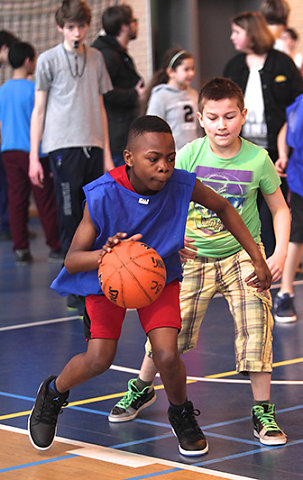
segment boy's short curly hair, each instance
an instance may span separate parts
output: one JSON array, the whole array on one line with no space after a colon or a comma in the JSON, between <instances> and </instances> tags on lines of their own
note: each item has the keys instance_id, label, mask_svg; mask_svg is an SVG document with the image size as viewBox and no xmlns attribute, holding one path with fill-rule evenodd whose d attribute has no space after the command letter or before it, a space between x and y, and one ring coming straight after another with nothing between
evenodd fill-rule
<instances>
[{"instance_id":1,"label":"boy's short curly hair","mask_svg":"<svg viewBox=\"0 0 303 480\"><path fill-rule=\"evenodd\" d=\"M215 77L203 85L199 95L198 103L200 112L202 113L205 103L209 100L214 100L216 101L228 98L228 99L235 98L241 112L244 108L244 98L243 93L240 87L233 81L227 78L221 77Z\"/></svg>"},{"instance_id":2,"label":"boy's short curly hair","mask_svg":"<svg viewBox=\"0 0 303 480\"><path fill-rule=\"evenodd\" d=\"M56 22L59 27L63 28L66 22L71 22L84 23L89 25L91 21L91 11L89 7L84 0L64 0L60 8L56 11L55 16Z\"/></svg>"},{"instance_id":3,"label":"boy's short curly hair","mask_svg":"<svg viewBox=\"0 0 303 480\"><path fill-rule=\"evenodd\" d=\"M137 137L142 135L148 132L153 132L168 133L172 135L172 131L170 127L166 121L159 117L154 115L146 115L137 118L131 124L129 129L127 145L131 144L133 140Z\"/></svg>"}]
</instances>

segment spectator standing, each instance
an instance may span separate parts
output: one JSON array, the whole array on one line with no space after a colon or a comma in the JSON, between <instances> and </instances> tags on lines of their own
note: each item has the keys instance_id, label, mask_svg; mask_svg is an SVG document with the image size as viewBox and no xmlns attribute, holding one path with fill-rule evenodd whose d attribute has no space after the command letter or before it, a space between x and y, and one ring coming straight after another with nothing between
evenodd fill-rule
<instances>
[{"instance_id":1,"label":"spectator standing","mask_svg":"<svg viewBox=\"0 0 303 480\"><path fill-rule=\"evenodd\" d=\"M289 56L273 48L275 40L269 29L263 16L260 12L243 12L231 19L232 34L231 39L236 50L241 52L230 60L225 67L223 74L237 83L245 94L245 105L248 111L246 121L242 131L243 137L268 150L270 156L274 164L278 157L277 140L278 134L286 120L286 107L292 103L299 94L303 92L303 82L297 67ZM271 256L274 250L275 242L270 211L262 200L260 208L260 215L262 227L262 238L266 252L266 256ZM287 185L284 178L281 186L284 196L287 191Z\"/></svg>"},{"instance_id":2,"label":"spectator standing","mask_svg":"<svg viewBox=\"0 0 303 480\"><path fill-rule=\"evenodd\" d=\"M267 25L274 37L275 41L274 48L278 50L282 51L286 53L285 46L283 42L282 37L284 31L287 26L290 9L289 3L285 0L263 0L260 7L260 12L264 15Z\"/></svg>"},{"instance_id":3,"label":"spectator standing","mask_svg":"<svg viewBox=\"0 0 303 480\"><path fill-rule=\"evenodd\" d=\"M297 32L292 28L286 28L282 34L282 40L284 44L284 50L292 59L301 73L302 76L303 74L303 57L302 53L297 50L297 46L299 37Z\"/></svg>"},{"instance_id":4,"label":"spectator standing","mask_svg":"<svg viewBox=\"0 0 303 480\"><path fill-rule=\"evenodd\" d=\"M111 153L115 166L124 165L123 151L126 146L127 138L129 127L132 122L139 114L140 102L144 95L145 91L144 84L142 79L136 70L134 62L127 50L129 42L137 38L138 26L138 19L134 17L132 8L129 5L123 4L110 7L105 10L102 16L102 24L106 35L99 35L91 45L103 54L106 66L112 81L113 89L104 95L104 102L108 118Z\"/></svg>"},{"instance_id":5,"label":"spectator standing","mask_svg":"<svg viewBox=\"0 0 303 480\"><path fill-rule=\"evenodd\" d=\"M279 291L275 298L274 305L274 317L277 322L282 323L288 323L297 321L297 314L295 306L294 283L295 276L301 260L303 252L303 157L302 153L303 143L303 95L300 95L293 104L287 108L287 122L282 128L279 134L278 138L279 158L276 163L276 169L280 176L286 176L289 187L291 192L290 197L291 219L291 232L287 255L282 276L281 286ZM292 149L290 154L290 146Z\"/></svg>"},{"instance_id":6,"label":"spectator standing","mask_svg":"<svg viewBox=\"0 0 303 480\"><path fill-rule=\"evenodd\" d=\"M54 186L47 157L40 155L40 160L43 168L44 180L44 189L40 188L31 184L28 173L29 165L30 135L30 121L34 103L35 88L33 82L27 78L34 73L36 62L36 53L32 45L24 42L16 42L11 47L8 54L9 63L13 68L12 79L7 81L0 88L0 115L2 142L1 148L4 166L6 171L8 184L9 213L13 246L17 264L24 264L32 262L32 257L29 247L29 232L27 227L29 215L29 198L32 191L37 207L47 242L51 249L49 256L50 261L63 261L60 244L57 211L54 192Z\"/></svg>"},{"instance_id":7,"label":"spectator standing","mask_svg":"<svg viewBox=\"0 0 303 480\"><path fill-rule=\"evenodd\" d=\"M198 92L190 86L195 74L194 58L192 54L178 47L174 47L166 52L163 58L161 68L154 75L147 89L147 115L156 115L167 121L171 128L175 141L177 151L187 143L193 141L201 135L201 128L197 119L198 103Z\"/></svg>"},{"instance_id":8,"label":"spectator standing","mask_svg":"<svg viewBox=\"0 0 303 480\"><path fill-rule=\"evenodd\" d=\"M9 222L8 203L7 183L6 179L6 175L1 156L0 154L0 240L10 240L11 238ZM4 30L0 30L0 69L3 64L8 64L8 52L11 45L18 40L11 32Z\"/></svg>"},{"instance_id":9,"label":"spectator standing","mask_svg":"<svg viewBox=\"0 0 303 480\"><path fill-rule=\"evenodd\" d=\"M31 122L30 178L35 185L43 187L44 176L39 157L39 145L42 137L42 151L49 153L51 168L54 178L56 200L58 209L60 236L63 253L67 253L75 231L82 218L82 203L84 199L83 186L113 167L109 146L107 119L103 101L103 94L110 90L112 86L103 58L95 49L88 47L84 43L91 20L91 13L87 4L80 0L64 0L55 16L58 29L62 35L63 42L41 54L37 60L35 102ZM70 298L67 306L75 308L74 299Z\"/></svg>"}]
</instances>

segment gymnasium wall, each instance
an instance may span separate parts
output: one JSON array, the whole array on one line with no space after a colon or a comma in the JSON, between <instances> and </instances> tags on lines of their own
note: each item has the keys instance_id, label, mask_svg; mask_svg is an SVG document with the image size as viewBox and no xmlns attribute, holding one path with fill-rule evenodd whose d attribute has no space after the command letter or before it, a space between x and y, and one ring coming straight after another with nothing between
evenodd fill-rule
<instances>
[{"instance_id":1,"label":"gymnasium wall","mask_svg":"<svg viewBox=\"0 0 303 480\"><path fill-rule=\"evenodd\" d=\"M219 74L226 59L231 57L235 52L229 38L230 31L229 20L230 16L247 9L258 9L261 0L124 0L86 0L92 11L92 21L89 31L87 44L91 43L100 30L100 21L103 10L109 6L118 3L128 3L133 7L135 16L139 19L139 31L138 38L129 44L130 54L134 57L137 68L146 82L150 79L154 68L159 66L160 59L165 50L174 44L179 44L193 53L196 59L197 71L195 85L198 89L201 81L215 74ZM58 43L61 38L56 29L54 14L61 2L57 0L0 0L1 13L0 20L0 29L9 29L23 40L31 42L36 48L39 53ZM303 5L302 0L288 0L291 6L289 25L297 30L300 36L299 48L303 53ZM0 72L0 84L10 76L10 67L1 67Z\"/></svg>"}]
</instances>

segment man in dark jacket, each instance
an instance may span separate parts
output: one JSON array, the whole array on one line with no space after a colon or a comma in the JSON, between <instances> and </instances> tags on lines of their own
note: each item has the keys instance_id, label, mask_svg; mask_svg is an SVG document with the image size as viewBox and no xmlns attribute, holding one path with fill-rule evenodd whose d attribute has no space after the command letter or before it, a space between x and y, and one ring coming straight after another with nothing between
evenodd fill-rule
<instances>
[{"instance_id":1,"label":"man in dark jacket","mask_svg":"<svg viewBox=\"0 0 303 480\"><path fill-rule=\"evenodd\" d=\"M103 54L107 69L111 78L113 89L104 95L104 102L108 117L110 144L112 157L116 167L124 163L123 156L123 151L126 146L127 137L130 124L139 115L139 109L140 101L144 94L145 90L142 79L137 72L133 60L127 52L128 43L137 37L138 21L134 16L130 6L124 4L107 8L102 15L102 24L106 35L99 35L91 45Z\"/></svg>"}]
</instances>

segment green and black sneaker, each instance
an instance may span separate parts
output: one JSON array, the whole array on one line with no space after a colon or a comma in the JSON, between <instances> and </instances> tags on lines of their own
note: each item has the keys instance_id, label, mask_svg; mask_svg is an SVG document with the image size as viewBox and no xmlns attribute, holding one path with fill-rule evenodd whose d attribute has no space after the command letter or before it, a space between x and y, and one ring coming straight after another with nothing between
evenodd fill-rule
<instances>
[{"instance_id":1,"label":"green and black sneaker","mask_svg":"<svg viewBox=\"0 0 303 480\"><path fill-rule=\"evenodd\" d=\"M141 410L147 407L156 401L156 396L155 391L153 385L145 387L142 391L138 390L137 386L135 385L136 379L131 379L128 383L128 390L124 396L112 409L107 419L111 422L124 422L129 421L135 418Z\"/></svg>"},{"instance_id":2,"label":"green and black sneaker","mask_svg":"<svg viewBox=\"0 0 303 480\"><path fill-rule=\"evenodd\" d=\"M269 403L265 403L261 405L255 405L252 409L252 416L254 428L254 436L258 438L261 443L270 446L287 444L287 437L285 433L281 430L276 421L275 416L275 406Z\"/></svg>"}]
</instances>

